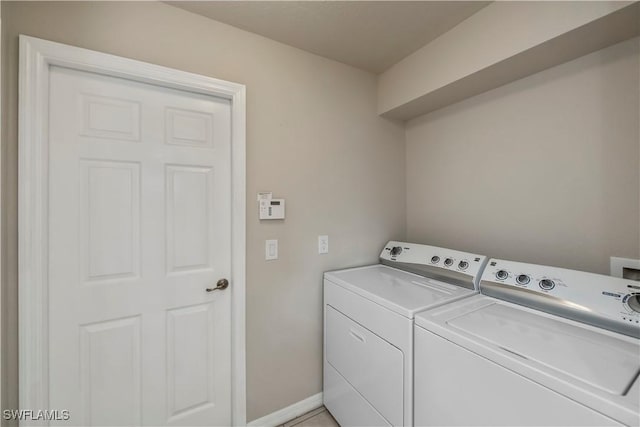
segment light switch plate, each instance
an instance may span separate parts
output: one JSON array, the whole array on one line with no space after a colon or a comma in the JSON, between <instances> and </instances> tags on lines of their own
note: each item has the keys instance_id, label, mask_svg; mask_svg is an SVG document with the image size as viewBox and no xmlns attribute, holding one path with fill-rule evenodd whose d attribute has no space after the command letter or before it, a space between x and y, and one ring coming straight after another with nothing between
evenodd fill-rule
<instances>
[{"instance_id":1,"label":"light switch plate","mask_svg":"<svg viewBox=\"0 0 640 427\"><path fill-rule=\"evenodd\" d=\"M266 240L265 243L265 260L277 260L278 258L278 240L274 239L270 240Z\"/></svg>"},{"instance_id":2,"label":"light switch plate","mask_svg":"<svg viewBox=\"0 0 640 427\"><path fill-rule=\"evenodd\" d=\"M327 235L322 235L318 236L318 253L321 254L327 254L329 251L329 239Z\"/></svg>"}]
</instances>

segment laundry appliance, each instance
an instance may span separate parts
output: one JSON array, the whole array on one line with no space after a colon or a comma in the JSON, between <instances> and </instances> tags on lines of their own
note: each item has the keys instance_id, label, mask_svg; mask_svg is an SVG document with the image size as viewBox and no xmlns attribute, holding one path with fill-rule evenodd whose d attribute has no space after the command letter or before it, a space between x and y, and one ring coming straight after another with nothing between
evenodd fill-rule
<instances>
[{"instance_id":1,"label":"laundry appliance","mask_svg":"<svg viewBox=\"0 0 640 427\"><path fill-rule=\"evenodd\" d=\"M535 425L539 426L640 425L640 282L564 269L495 259L491 259L483 272L480 286L481 294L418 314L415 319L415 426L452 425Z\"/></svg>"},{"instance_id":2,"label":"laundry appliance","mask_svg":"<svg viewBox=\"0 0 640 427\"><path fill-rule=\"evenodd\" d=\"M408 426L413 425L413 320L416 313L476 294L481 271L487 260L485 256L425 245L391 241L384 248L380 256L380 264L324 273L324 404L339 423L345 426L379 426L383 425Z\"/></svg>"}]
</instances>

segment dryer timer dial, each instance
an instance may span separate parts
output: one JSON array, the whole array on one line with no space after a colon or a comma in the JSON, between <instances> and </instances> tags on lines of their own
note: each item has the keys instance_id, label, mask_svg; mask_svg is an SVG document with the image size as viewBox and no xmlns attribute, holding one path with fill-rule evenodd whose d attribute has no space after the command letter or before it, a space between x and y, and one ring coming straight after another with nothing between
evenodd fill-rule
<instances>
[{"instance_id":1,"label":"dryer timer dial","mask_svg":"<svg viewBox=\"0 0 640 427\"><path fill-rule=\"evenodd\" d=\"M539 281L539 287L544 290L550 290L554 288L555 287L555 283L553 280L547 279L543 279Z\"/></svg>"},{"instance_id":2,"label":"dryer timer dial","mask_svg":"<svg viewBox=\"0 0 640 427\"><path fill-rule=\"evenodd\" d=\"M504 280L508 278L508 272L505 270L499 270L496 274L496 278L499 280Z\"/></svg>"},{"instance_id":3,"label":"dryer timer dial","mask_svg":"<svg viewBox=\"0 0 640 427\"><path fill-rule=\"evenodd\" d=\"M623 299L623 302L626 304L629 309L635 313L640 313L640 293L634 293L626 295Z\"/></svg>"}]
</instances>

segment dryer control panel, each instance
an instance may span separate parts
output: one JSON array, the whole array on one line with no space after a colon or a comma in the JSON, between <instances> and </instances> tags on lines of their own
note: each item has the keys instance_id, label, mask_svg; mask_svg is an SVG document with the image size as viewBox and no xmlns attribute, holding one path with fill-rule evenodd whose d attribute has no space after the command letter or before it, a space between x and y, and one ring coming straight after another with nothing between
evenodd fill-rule
<instances>
[{"instance_id":1,"label":"dryer control panel","mask_svg":"<svg viewBox=\"0 0 640 427\"><path fill-rule=\"evenodd\" d=\"M487 261L486 256L427 245L394 241L389 241L380 255L381 263L428 277L432 277L445 280L448 282L472 289L477 289L482 270Z\"/></svg>"},{"instance_id":2,"label":"dryer control panel","mask_svg":"<svg viewBox=\"0 0 640 427\"><path fill-rule=\"evenodd\" d=\"M480 286L481 293L555 314L631 336L640 337L640 282L608 276L560 268L495 259L490 259L482 275Z\"/></svg>"}]
</instances>

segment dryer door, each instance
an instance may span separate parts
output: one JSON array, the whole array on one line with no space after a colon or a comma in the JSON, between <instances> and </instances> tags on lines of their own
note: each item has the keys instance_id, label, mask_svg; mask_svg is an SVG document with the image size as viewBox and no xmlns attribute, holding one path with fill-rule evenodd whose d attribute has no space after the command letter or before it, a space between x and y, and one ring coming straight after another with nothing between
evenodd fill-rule
<instances>
[{"instance_id":1,"label":"dryer door","mask_svg":"<svg viewBox=\"0 0 640 427\"><path fill-rule=\"evenodd\" d=\"M403 424L403 355L400 350L370 331L330 306L326 306L326 360L334 368L391 424L398 426Z\"/></svg>"}]
</instances>

